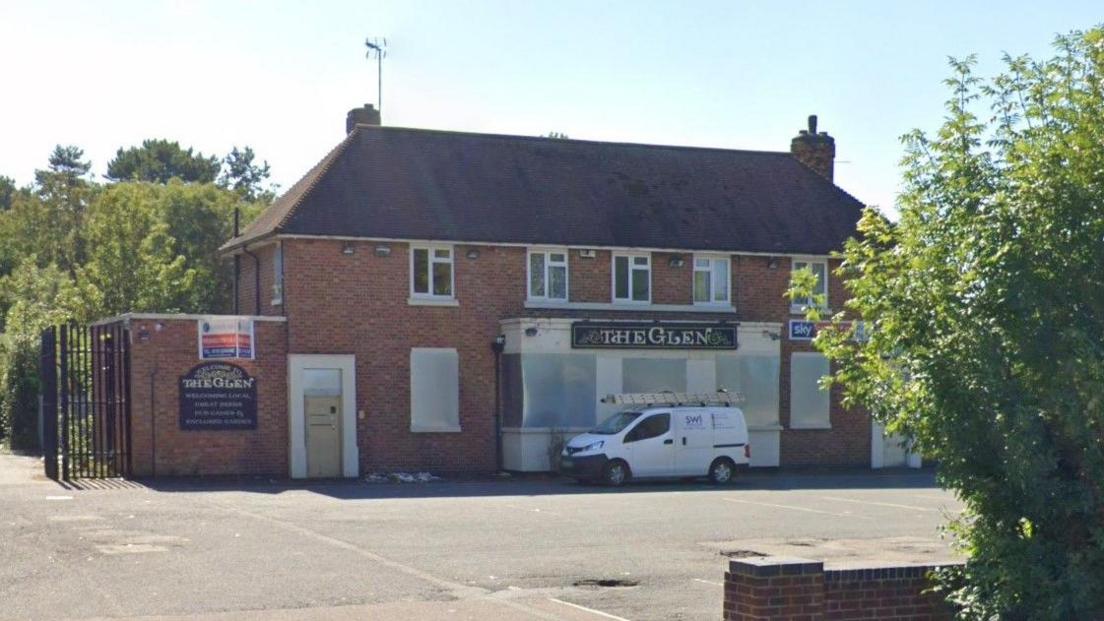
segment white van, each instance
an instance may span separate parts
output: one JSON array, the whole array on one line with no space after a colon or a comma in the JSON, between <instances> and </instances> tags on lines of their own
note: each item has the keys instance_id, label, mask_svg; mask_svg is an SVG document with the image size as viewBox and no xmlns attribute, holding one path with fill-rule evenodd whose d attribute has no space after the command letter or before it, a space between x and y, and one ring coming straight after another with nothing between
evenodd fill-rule
<instances>
[{"instance_id":1,"label":"white van","mask_svg":"<svg viewBox=\"0 0 1104 621\"><path fill-rule=\"evenodd\" d=\"M568 441L561 455L561 470L565 474L581 481L599 481L615 487L631 478L674 477L707 477L714 483L722 484L731 481L737 469L749 467L750 455L747 429L742 411L738 407L702 405L676 405L631 409L615 414L591 431L577 436Z\"/></svg>"}]
</instances>

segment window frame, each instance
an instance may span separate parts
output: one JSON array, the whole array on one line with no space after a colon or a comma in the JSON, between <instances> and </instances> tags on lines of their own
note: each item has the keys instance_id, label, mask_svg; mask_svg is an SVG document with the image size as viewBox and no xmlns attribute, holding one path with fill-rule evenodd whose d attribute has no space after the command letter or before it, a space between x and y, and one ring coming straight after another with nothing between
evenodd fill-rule
<instances>
[{"instance_id":1,"label":"window frame","mask_svg":"<svg viewBox=\"0 0 1104 621\"><path fill-rule=\"evenodd\" d=\"M702 253L692 255L691 284L691 298L694 305L699 306L707 306L726 307L732 305L732 264L731 257L727 255ZM721 261L725 263L727 277L725 283L726 287L725 300L715 300L713 287L715 266ZM700 271L708 272L710 285L709 300L705 301L696 300L696 274ZM698 260L709 260L709 270L698 270Z\"/></svg>"},{"instance_id":2,"label":"window frame","mask_svg":"<svg viewBox=\"0 0 1104 621\"><path fill-rule=\"evenodd\" d=\"M641 418L637 420L635 425L626 433L623 439L623 443L626 444L658 438L671 433L671 412L666 412L657 412ZM667 428L663 432L646 437L638 437L642 427L652 419L658 419L665 417L667 420Z\"/></svg>"},{"instance_id":3,"label":"window frame","mask_svg":"<svg viewBox=\"0 0 1104 621\"><path fill-rule=\"evenodd\" d=\"M829 291L830 269L828 259L823 257L807 256L798 256L791 259L791 283L793 274L801 269L810 268L810 270L812 265L819 264L824 266L823 292L824 298L824 304L816 307L825 312L829 309ZM803 314L807 307L813 306L811 299L807 298L800 300L795 299L791 301L791 314ZM805 267L797 267L800 263Z\"/></svg>"},{"instance_id":4,"label":"window frame","mask_svg":"<svg viewBox=\"0 0 1104 621\"><path fill-rule=\"evenodd\" d=\"M409 248L409 294L412 299L429 300L456 300L456 289L455 285L456 275L455 247L450 244L411 244ZM415 253L420 250L425 250L427 254L427 292L415 292ZM434 294L434 280L433 267L435 263L447 263L450 267L449 295ZM434 252L439 250L445 250L449 252L449 260L438 259Z\"/></svg>"},{"instance_id":5,"label":"window frame","mask_svg":"<svg viewBox=\"0 0 1104 621\"><path fill-rule=\"evenodd\" d=\"M614 304L648 305L652 303L653 284L652 280L652 257L650 253L644 252L613 252L610 259L611 275L611 298ZM646 300L633 300L633 271L637 269L633 262L634 258L644 258L648 261L646 268L648 275L648 295ZM626 258L628 267L628 298L617 298L617 269L616 265L617 259L622 257Z\"/></svg>"},{"instance_id":6,"label":"window frame","mask_svg":"<svg viewBox=\"0 0 1104 621\"><path fill-rule=\"evenodd\" d=\"M282 242L278 241L274 244L273 257L273 275L274 279L272 289L272 293L271 306L277 306L282 305L284 292L284 258L282 248Z\"/></svg>"},{"instance_id":7,"label":"window frame","mask_svg":"<svg viewBox=\"0 0 1104 621\"><path fill-rule=\"evenodd\" d=\"M567 303L570 298L570 257L568 248L550 247L532 247L527 250L526 257L526 282L527 300L539 302L558 303ZM551 254L563 254L563 260L562 265L564 269L564 297L552 297L548 294L550 290L550 269L552 265ZM544 255L544 273L545 295L535 295L532 289L532 255ZM561 265L557 262L556 266Z\"/></svg>"}]
</instances>

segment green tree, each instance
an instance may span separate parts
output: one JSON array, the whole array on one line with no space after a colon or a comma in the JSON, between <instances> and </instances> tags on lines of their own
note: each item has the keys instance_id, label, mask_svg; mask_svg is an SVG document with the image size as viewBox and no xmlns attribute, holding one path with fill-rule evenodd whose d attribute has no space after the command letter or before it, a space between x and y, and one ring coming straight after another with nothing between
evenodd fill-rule
<instances>
[{"instance_id":1,"label":"green tree","mask_svg":"<svg viewBox=\"0 0 1104 621\"><path fill-rule=\"evenodd\" d=\"M231 151L223 160L225 167L219 181L220 185L236 191L247 200L262 200L267 203L274 198L272 191L264 186L270 175L270 168L268 162L264 161L260 164L255 164L255 155L251 147L246 146L241 150L234 146Z\"/></svg>"},{"instance_id":2,"label":"green tree","mask_svg":"<svg viewBox=\"0 0 1104 621\"><path fill-rule=\"evenodd\" d=\"M53 265L40 267L35 257L31 256L24 259L11 274L0 279L0 301L7 310L4 333L0 333L0 437L9 436L13 449L37 449L37 433L39 334L45 327L66 321L72 317L76 302L76 292L67 272Z\"/></svg>"},{"instance_id":3,"label":"green tree","mask_svg":"<svg viewBox=\"0 0 1104 621\"><path fill-rule=\"evenodd\" d=\"M0 176L0 211L5 211L11 208L15 193L18 191L13 178L4 176Z\"/></svg>"},{"instance_id":4,"label":"green tree","mask_svg":"<svg viewBox=\"0 0 1104 621\"><path fill-rule=\"evenodd\" d=\"M1104 619L1104 345L1104 73L1104 30L1059 36L1054 59L1005 58L1006 71L987 81L973 74L974 58L953 62L945 124L933 136L917 131L905 136L904 181L896 225L869 209L859 223L860 238L847 242L841 271L850 295L846 311L833 319L837 329L821 331L815 343L837 366L831 381L842 384L847 403L863 405L891 431L912 435L924 455L939 461L939 482L957 492L967 510L951 527L968 560L963 571L943 574L944 585L967 619ZM857 339L845 319L858 316L865 322L864 338ZM800 277L791 294L799 298L810 289ZM975 111L989 103L991 112L981 119Z\"/></svg>"},{"instance_id":5,"label":"green tree","mask_svg":"<svg viewBox=\"0 0 1104 621\"><path fill-rule=\"evenodd\" d=\"M145 181L157 183L166 183L174 177L186 182L213 183L218 176L221 166L219 158L212 156L208 157L199 152L193 152L193 148L183 149L178 142L161 139L149 139L144 141L141 146L118 150L115 158L109 162L106 177L112 181Z\"/></svg>"},{"instance_id":6,"label":"green tree","mask_svg":"<svg viewBox=\"0 0 1104 621\"><path fill-rule=\"evenodd\" d=\"M178 244L158 212L158 186L144 183L126 183L113 186L104 191L90 211L85 233L89 249L88 261L79 268L76 280L82 297L81 321L128 312L181 312L198 309L191 308L196 276L195 270L188 267L186 259L177 250Z\"/></svg>"}]
</instances>

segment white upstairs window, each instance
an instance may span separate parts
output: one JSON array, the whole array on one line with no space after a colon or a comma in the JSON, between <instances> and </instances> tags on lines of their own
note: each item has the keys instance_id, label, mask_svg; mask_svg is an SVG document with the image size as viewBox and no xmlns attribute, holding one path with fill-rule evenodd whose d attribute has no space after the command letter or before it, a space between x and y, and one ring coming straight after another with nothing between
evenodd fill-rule
<instances>
[{"instance_id":1,"label":"white upstairs window","mask_svg":"<svg viewBox=\"0 0 1104 621\"><path fill-rule=\"evenodd\" d=\"M650 303L651 299L650 283L651 275L651 256L644 254L614 254L613 259L613 298L615 302L632 303Z\"/></svg>"},{"instance_id":2,"label":"white upstairs window","mask_svg":"<svg viewBox=\"0 0 1104 621\"><path fill-rule=\"evenodd\" d=\"M528 254L528 296L529 300L565 302L568 300L568 273L567 250L555 249L557 250L530 250Z\"/></svg>"},{"instance_id":3,"label":"white upstairs window","mask_svg":"<svg viewBox=\"0 0 1104 621\"><path fill-rule=\"evenodd\" d=\"M693 299L695 304L704 304L725 305L730 304L730 259L721 257L695 256L693 274Z\"/></svg>"},{"instance_id":4,"label":"white upstairs window","mask_svg":"<svg viewBox=\"0 0 1104 621\"><path fill-rule=\"evenodd\" d=\"M823 303L819 306L823 308L827 306L828 286L828 277L827 262L823 260L808 260L794 259L793 264L793 271L795 272L807 269L811 270L817 281L813 291L814 295L821 296ZM805 309L815 305L815 300L811 298L796 298L792 300L791 313L803 313Z\"/></svg>"},{"instance_id":5,"label":"white upstairs window","mask_svg":"<svg viewBox=\"0 0 1104 621\"><path fill-rule=\"evenodd\" d=\"M454 269L453 258L454 254L452 246L412 246L411 251L411 297L418 298L450 300L454 298Z\"/></svg>"}]
</instances>

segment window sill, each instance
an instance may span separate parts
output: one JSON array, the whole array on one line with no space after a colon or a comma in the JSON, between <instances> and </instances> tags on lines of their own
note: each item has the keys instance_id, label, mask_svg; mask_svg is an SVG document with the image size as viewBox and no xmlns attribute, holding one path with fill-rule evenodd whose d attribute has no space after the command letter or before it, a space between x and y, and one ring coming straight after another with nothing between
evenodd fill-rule
<instances>
[{"instance_id":1,"label":"window sill","mask_svg":"<svg viewBox=\"0 0 1104 621\"><path fill-rule=\"evenodd\" d=\"M617 302L613 303L593 302L549 302L533 300L526 300L523 306L527 309L545 309L613 311L651 312L711 313L716 314L732 314L737 313L735 307L722 305L710 306L702 305L658 304Z\"/></svg>"},{"instance_id":2,"label":"window sill","mask_svg":"<svg viewBox=\"0 0 1104 621\"><path fill-rule=\"evenodd\" d=\"M801 305L792 305L790 308L790 315L800 315L803 319L806 315L808 307ZM818 307L817 309L820 314L826 317L831 316L832 313L831 309L824 307Z\"/></svg>"},{"instance_id":3,"label":"window sill","mask_svg":"<svg viewBox=\"0 0 1104 621\"><path fill-rule=\"evenodd\" d=\"M708 309L716 309L721 311L734 310L734 308L730 302L694 302L693 306L697 308Z\"/></svg>"},{"instance_id":4,"label":"window sill","mask_svg":"<svg viewBox=\"0 0 1104 621\"><path fill-rule=\"evenodd\" d=\"M459 306L459 302L454 298L425 298L412 296L408 298L407 304L413 306L432 306L455 307Z\"/></svg>"},{"instance_id":5,"label":"window sill","mask_svg":"<svg viewBox=\"0 0 1104 621\"><path fill-rule=\"evenodd\" d=\"M281 306L282 304L282 299L272 299L270 303L271 306Z\"/></svg>"},{"instance_id":6,"label":"window sill","mask_svg":"<svg viewBox=\"0 0 1104 621\"><path fill-rule=\"evenodd\" d=\"M409 430L413 433L460 433L462 429L458 426L416 426L412 425Z\"/></svg>"},{"instance_id":7,"label":"window sill","mask_svg":"<svg viewBox=\"0 0 1104 621\"><path fill-rule=\"evenodd\" d=\"M791 430L831 430L832 428L831 424L813 425L795 425L791 424L789 428Z\"/></svg>"}]
</instances>

